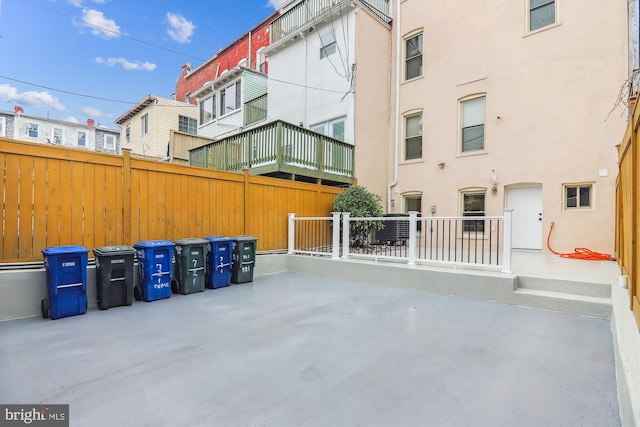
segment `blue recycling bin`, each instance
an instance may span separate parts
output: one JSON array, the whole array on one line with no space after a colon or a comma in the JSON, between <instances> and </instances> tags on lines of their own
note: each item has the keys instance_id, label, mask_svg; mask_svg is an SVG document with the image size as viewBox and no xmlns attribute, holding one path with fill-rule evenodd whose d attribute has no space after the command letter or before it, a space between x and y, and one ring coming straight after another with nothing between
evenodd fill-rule
<instances>
[{"instance_id":1,"label":"blue recycling bin","mask_svg":"<svg viewBox=\"0 0 640 427\"><path fill-rule=\"evenodd\" d=\"M47 293L48 298L41 301L42 317L56 319L76 315L85 314L88 307L86 291L88 255L89 250L81 246L55 246L42 250L46 272Z\"/></svg>"},{"instance_id":2,"label":"blue recycling bin","mask_svg":"<svg viewBox=\"0 0 640 427\"><path fill-rule=\"evenodd\" d=\"M206 288L213 289L229 286L231 282L231 271L232 261L233 241L230 237L222 236L211 236L204 239L209 242L210 247L207 259L207 265Z\"/></svg>"},{"instance_id":3,"label":"blue recycling bin","mask_svg":"<svg viewBox=\"0 0 640 427\"><path fill-rule=\"evenodd\" d=\"M149 241L144 241L134 244L138 260L139 270L139 284L134 287L134 298L138 301L143 300L147 302L171 297L171 283L173 268L173 261L174 243L164 240L151 240Z\"/></svg>"}]
</instances>

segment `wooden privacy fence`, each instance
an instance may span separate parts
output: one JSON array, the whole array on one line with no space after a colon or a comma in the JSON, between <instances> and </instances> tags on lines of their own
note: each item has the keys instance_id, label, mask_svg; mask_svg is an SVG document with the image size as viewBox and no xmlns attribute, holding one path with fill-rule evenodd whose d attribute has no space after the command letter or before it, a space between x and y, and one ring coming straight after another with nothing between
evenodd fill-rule
<instances>
[{"instance_id":1,"label":"wooden privacy fence","mask_svg":"<svg viewBox=\"0 0 640 427\"><path fill-rule=\"evenodd\" d=\"M180 238L247 234L257 237L259 250L285 250L287 246L287 214L292 211L305 216L329 216L334 196L343 191L338 188L249 175L247 171L243 173L226 172L132 158L127 151L121 156L23 142L0 138L0 160L4 168L2 203L2 238L0 246L0 262L42 261L41 250L50 246L67 245L81 245L90 249L103 246L131 244L141 241L158 239L175 240Z\"/></svg>"},{"instance_id":2,"label":"wooden privacy fence","mask_svg":"<svg viewBox=\"0 0 640 427\"><path fill-rule=\"evenodd\" d=\"M637 134L640 123L640 108L636 104L624 137L619 147L619 173L616 183L616 252L623 275L628 277L627 283L630 301L630 307L634 313L638 327L640 328L640 287L638 283L638 274L640 274L640 260L638 256L637 244L640 240L640 224L638 220L640 213L640 200L639 193L640 173L638 169L640 157Z\"/></svg>"}]
</instances>

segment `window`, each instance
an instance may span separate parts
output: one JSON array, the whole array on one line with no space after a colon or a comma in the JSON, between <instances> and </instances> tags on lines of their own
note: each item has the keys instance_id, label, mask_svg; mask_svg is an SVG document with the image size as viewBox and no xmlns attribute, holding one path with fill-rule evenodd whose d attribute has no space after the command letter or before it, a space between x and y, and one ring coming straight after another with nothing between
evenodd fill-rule
<instances>
[{"instance_id":1,"label":"window","mask_svg":"<svg viewBox=\"0 0 640 427\"><path fill-rule=\"evenodd\" d=\"M473 151L484 150L485 97L482 97L461 102L461 119L462 123L461 130L461 152L469 152Z\"/></svg>"},{"instance_id":2,"label":"window","mask_svg":"<svg viewBox=\"0 0 640 427\"><path fill-rule=\"evenodd\" d=\"M108 150L115 150L116 148L116 139L115 135L111 135L107 134L105 136L105 144L104 148Z\"/></svg>"},{"instance_id":3,"label":"window","mask_svg":"<svg viewBox=\"0 0 640 427\"><path fill-rule=\"evenodd\" d=\"M212 120L216 117L215 112L215 95L211 95L200 102L200 116L199 120L201 125L206 123Z\"/></svg>"},{"instance_id":4,"label":"window","mask_svg":"<svg viewBox=\"0 0 640 427\"><path fill-rule=\"evenodd\" d=\"M38 124L27 124L27 128L28 136L30 137L37 138L38 136Z\"/></svg>"},{"instance_id":5,"label":"window","mask_svg":"<svg viewBox=\"0 0 640 427\"><path fill-rule=\"evenodd\" d=\"M4 117L0 117L0 137L6 137L6 118Z\"/></svg>"},{"instance_id":6,"label":"window","mask_svg":"<svg viewBox=\"0 0 640 427\"><path fill-rule=\"evenodd\" d=\"M405 81L422 75L422 69L423 35L420 34L405 40Z\"/></svg>"},{"instance_id":7,"label":"window","mask_svg":"<svg viewBox=\"0 0 640 427\"><path fill-rule=\"evenodd\" d=\"M260 48L257 52L256 56L257 68L259 72L265 73L267 72L266 65L266 56L263 52L263 48Z\"/></svg>"},{"instance_id":8,"label":"window","mask_svg":"<svg viewBox=\"0 0 640 427\"><path fill-rule=\"evenodd\" d=\"M405 117L405 160L419 159L422 158L422 114L419 114Z\"/></svg>"},{"instance_id":9,"label":"window","mask_svg":"<svg viewBox=\"0 0 640 427\"><path fill-rule=\"evenodd\" d=\"M77 144L79 147L86 147L86 133L82 131L79 131L78 133L78 137Z\"/></svg>"},{"instance_id":10,"label":"window","mask_svg":"<svg viewBox=\"0 0 640 427\"><path fill-rule=\"evenodd\" d=\"M341 141L345 141L345 127L346 117L343 116L339 118L320 123L310 126L311 130Z\"/></svg>"},{"instance_id":11,"label":"window","mask_svg":"<svg viewBox=\"0 0 640 427\"><path fill-rule=\"evenodd\" d=\"M131 142L130 135L130 131L131 131L129 122L126 126L125 132L126 136L126 142L129 143Z\"/></svg>"},{"instance_id":12,"label":"window","mask_svg":"<svg viewBox=\"0 0 640 427\"><path fill-rule=\"evenodd\" d=\"M146 114L141 117L141 135L145 135L147 134L149 129L148 126L148 114Z\"/></svg>"},{"instance_id":13,"label":"window","mask_svg":"<svg viewBox=\"0 0 640 427\"><path fill-rule=\"evenodd\" d=\"M180 115L179 116L179 131L193 134L197 134L197 120L192 118Z\"/></svg>"},{"instance_id":14,"label":"window","mask_svg":"<svg viewBox=\"0 0 640 427\"><path fill-rule=\"evenodd\" d=\"M221 98L220 103L221 111L221 115L223 115L232 112L240 107L241 103L241 82L237 80L237 82L228 86L220 92Z\"/></svg>"},{"instance_id":15,"label":"window","mask_svg":"<svg viewBox=\"0 0 640 427\"><path fill-rule=\"evenodd\" d=\"M421 213L421 195L405 195L404 198L404 205L405 211L406 213L414 211Z\"/></svg>"},{"instance_id":16,"label":"window","mask_svg":"<svg viewBox=\"0 0 640 427\"><path fill-rule=\"evenodd\" d=\"M466 217L469 216L485 216L485 191L467 191L462 193L462 216ZM462 228L464 232L484 232L484 220L479 220L475 221L471 220L464 220L463 223Z\"/></svg>"},{"instance_id":17,"label":"window","mask_svg":"<svg viewBox=\"0 0 640 427\"><path fill-rule=\"evenodd\" d=\"M321 36L320 39L321 43L320 56L321 59L327 57L332 54L336 52L336 45L335 34L331 31Z\"/></svg>"},{"instance_id":18,"label":"window","mask_svg":"<svg viewBox=\"0 0 640 427\"><path fill-rule=\"evenodd\" d=\"M564 205L566 209L577 209L592 208L592 199L591 195L592 189L592 184L583 184L577 185L573 184L571 185L565 185L564 191L565 201Z\"/></svg>"},{"instance_id":19,"label":"window","mask_svg":"<svg viewBox=\"0 0 640 427\"><path fill-rule=\"evenodd\" d=\"M533 31L552 24L556 22L556 4L555 0L529 0L529 31Z\"/></svg>"},{"instance_id":20,"label":"window","mask_svg":"<svg viewBox=\"0 0 640 427\"><path fill-rule=\"evenodd\" d=\"M56 144L61 145L63 142L63 129L59 128L54 128L53 131L53 143Z\"/></svg>"}]
</instances>

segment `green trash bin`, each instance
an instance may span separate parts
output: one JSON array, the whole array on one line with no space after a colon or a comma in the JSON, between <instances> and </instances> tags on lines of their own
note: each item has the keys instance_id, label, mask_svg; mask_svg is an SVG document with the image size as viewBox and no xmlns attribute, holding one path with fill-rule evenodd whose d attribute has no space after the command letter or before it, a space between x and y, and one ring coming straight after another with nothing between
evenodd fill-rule
<instances>
[{"instance_id":1,"label":"green trash bin","mask_svg":"<svg viewBox=\"0 0 640 427\"><path fill-rule=\"evenodd\" d=\"M254 270L257 246L257 238L252 236L241 235L239 236L234 236L231 238L233 242L232 267L232 282L236 284L248 282L252 282Z\"/></svg>"},{"instance_id":2,"label":"green trash bin","mask_svg":"<svg viewBox=\"0 0 640 427\"><path fill-rule=\"evenodd\" d=\"M209 241L199 238L187 238L174 241L175 247L174 249L176 262L174 279L172 279L171 286L173 293L189 294L204 291L206 278L205 269L209 245Z\"/></svg>"}]
</instances>

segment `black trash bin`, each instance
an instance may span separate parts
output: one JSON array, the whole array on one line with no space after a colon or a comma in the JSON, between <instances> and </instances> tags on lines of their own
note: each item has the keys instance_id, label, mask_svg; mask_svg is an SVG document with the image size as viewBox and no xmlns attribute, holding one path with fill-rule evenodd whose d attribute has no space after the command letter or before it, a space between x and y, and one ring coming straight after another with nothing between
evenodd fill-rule
<instances>
[{"instance_id":1,"label":"black trash bin","mask_svg":"<svg viewBox=\"0 0 640 427\"><path fill-rule=\"evenodd\" d=\"M232 238L234 245L232 259L232 282L236 284L248 282L252 282L254 270L257 245L257 238L252 236L241 235L239 236L233 236Z\"/></svg>"},{"instance_id":2,"label":"black trash bin","mask_svg":"<svg viewBox=\"0 0 640 427\"><path fill-rule=\"evenodd\" d=\"M176 262L175 274L171 284L171 289L175 293L187 294L204 291L206 278L205 269L209 247L209 241L199 238L187 238L174 241Z\"/></svg>"},{"instance_id":3,"label":"black trash bin","mask_svg":"<svg viewBox=\"0 0 640 427\"><path fill-rule=\"evenodd\" d=\"M95 255L96 269L97 303L99 308L103 310L119 306L128 306L132 305L133 293L133 270L135 249L131 246L108 246L96 248L92 251Z\"/></svg>"}]
</instances>

